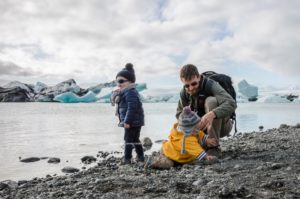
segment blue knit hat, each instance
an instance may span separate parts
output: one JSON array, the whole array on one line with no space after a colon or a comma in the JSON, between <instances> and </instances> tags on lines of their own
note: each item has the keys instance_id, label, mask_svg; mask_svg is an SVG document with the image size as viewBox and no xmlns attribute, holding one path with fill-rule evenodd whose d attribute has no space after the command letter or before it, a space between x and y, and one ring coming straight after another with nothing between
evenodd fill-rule
<instances>
[{"instance_id":1,"label":"blue knit hat","mask_svg":"<svg viewBox=\"0 0 300 199\"><path fill-rule=\"evenodd\" d=\"M182 154L186 153L185 146L186 135L187 136L188 136L192 134L195 128L195 127L201 119L197 114L196 112L192 111L190 107L189 106L185 106L187 107L184 107L182 113L179 115L178 124L179 129L183 132L183 139L182 143L181 152Z\"/></svg>"}]
</instances>

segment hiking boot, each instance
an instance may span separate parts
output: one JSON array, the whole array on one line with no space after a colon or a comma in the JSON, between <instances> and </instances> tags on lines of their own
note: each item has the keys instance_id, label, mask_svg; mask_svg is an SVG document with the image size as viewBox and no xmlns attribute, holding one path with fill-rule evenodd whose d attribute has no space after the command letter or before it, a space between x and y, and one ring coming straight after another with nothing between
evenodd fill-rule
<instances>
[{"instance_id":1,"label":"hiking boot","mask_svg":"<svg viewBox=\"0 0 300 199\"><path fill-rule=\"evenodd\" d=\"M145 158L143 157L136 157L135 160L137 162L143 162L141 163L145 162Z\"/></svg>"},{"instance_id":2,"label":"hiking boot","mask_svg":"<svg viewBox=\"0 0 300 199\"><path fill-rule=\"evenodd\" d=\"M123 165L130 165L131 164L131 160L129 159L123 159L120 164Z\"/></svg>"}]
</instances>

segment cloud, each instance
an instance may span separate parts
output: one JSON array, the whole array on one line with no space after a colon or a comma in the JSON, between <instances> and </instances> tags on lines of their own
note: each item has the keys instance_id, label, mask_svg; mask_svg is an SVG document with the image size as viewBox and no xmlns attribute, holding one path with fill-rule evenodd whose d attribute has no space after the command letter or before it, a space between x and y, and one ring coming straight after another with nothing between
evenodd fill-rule
<instances>
[{"instance_id":1,"label":"cloud","mask_svg":"<svg viewBox=\"0 0 300 199\"><path fill-rule=\"evenodd\" d=\"M0 60L0 76L5 76L9 75L16 76L33 76L37 74L30 69L26 69L19 66L14 63L10 62L5 62Z\"/></svg>"},{"instance_id":2,"label":"cloud","mask_svg":"<svg viewBox=\"0 0 300 199\"><path fill-rule=\"evenodd\" d=\"M300 76L300 58L297 53L300 49L300 40L298 36L300 29L300 1L292 0L288 3L277 0L271 1L262 1L258 0L243 2L236 0L223 1L211 0L170 1L164 0L145 1L135 0L117 0L112 2L108 0L99 1L95 0L82 1L78 0L54 0L36 1L32 0L24 1L0 1L0 36L3 40L0 44L0 59L49 76L73 77L83 81L104 81L111 80L120 69L128 62L132 62L141 81L153 76L175 76L179 71L180 65L190 63L197 65L201 70L226 70L227 61L234 62L238 66L242 68L244 64L253 64L263 69L289 76ZM5 71L10 71L6 66Z\"/></svg>"}]
</instances>

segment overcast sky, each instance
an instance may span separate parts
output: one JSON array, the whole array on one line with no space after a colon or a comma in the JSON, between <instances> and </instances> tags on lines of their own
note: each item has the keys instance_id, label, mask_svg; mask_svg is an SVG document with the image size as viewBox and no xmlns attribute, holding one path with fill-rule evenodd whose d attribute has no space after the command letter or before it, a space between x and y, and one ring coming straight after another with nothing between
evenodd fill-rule
<instances>
[{"instance_id":1,"label":"overcast sky","mask_svg":"<svg viewBox=\"0 0 300 199\"><path fill-rule=\"evenodd\" d=\"M111 81L127 62L133 63L136 71L137 82L146 82L151 87L164 87L180 85L179 77L179 70L182 65L189 63L196 65L200 71L213 70L231 75L235 82L245 79L252 84L280 86L300 83L300 0L294 0L195 0L49 0L0 0L0 81L18 80L27 83L34 83L39 81L49 84L55 84L73 77L80 84L91 84Z\"/></svg>"}]
</instances>

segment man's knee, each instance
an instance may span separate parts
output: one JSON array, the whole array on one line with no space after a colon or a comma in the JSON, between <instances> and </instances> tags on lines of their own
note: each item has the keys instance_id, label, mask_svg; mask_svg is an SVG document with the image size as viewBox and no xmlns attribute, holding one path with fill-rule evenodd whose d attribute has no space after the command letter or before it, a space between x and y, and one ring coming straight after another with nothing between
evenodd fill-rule
<instances>
[{"instance_id":1,"label":"man's knee","mask_svg":"<svg viewBox=\"0 0 300 199\"><path fill-rule=\"evenodd\" d=\"M212 110L218 106L218 103L216 97L207 97L205 101L205 112L208 112Z\"/></svg>"}]
</instances>

